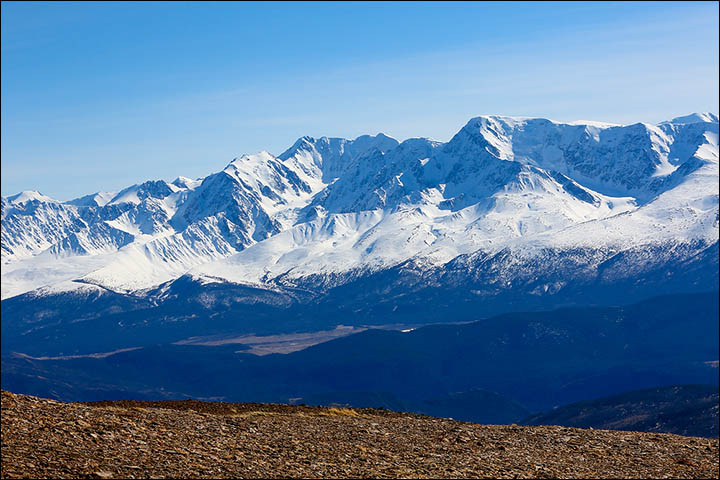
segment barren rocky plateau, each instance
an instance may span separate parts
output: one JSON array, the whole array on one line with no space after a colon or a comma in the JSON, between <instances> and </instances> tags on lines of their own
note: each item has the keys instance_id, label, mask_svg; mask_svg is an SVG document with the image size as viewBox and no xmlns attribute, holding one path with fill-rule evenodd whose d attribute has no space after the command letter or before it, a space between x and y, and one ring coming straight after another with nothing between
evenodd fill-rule
<instances>
[{"instance_id":1,"label":"barren rocky plateau","mask_svg":"<svg viewBox=\"0 0 720 480\"><path fill-rule=\"evenodd\" d=\"M66 403L2 391L2 478L345 478L349 477L416 478L718 478L719 440L665 434L583 429L549 426L482 425L384 410L192 401L121 401L86 403Z\"/></svg>"}]
</instances>

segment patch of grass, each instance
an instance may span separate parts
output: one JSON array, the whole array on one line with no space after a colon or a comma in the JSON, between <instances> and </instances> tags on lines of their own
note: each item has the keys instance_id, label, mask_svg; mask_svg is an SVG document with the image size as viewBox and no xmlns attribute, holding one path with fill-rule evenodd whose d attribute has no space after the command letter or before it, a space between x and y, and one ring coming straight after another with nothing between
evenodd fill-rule
<instances>
[{"instance_id":1,"label":"patch of grass","mask_svg":"<svg viewBox=\"0 0 720 480\"><path fill-rule=\"evenodd\" d=\"M319 415L324 416L352 416L356 417L361 415L357 411L351 408L343 408L331 407L326 409L319 412Z\"/></svg>"}]
</instances>

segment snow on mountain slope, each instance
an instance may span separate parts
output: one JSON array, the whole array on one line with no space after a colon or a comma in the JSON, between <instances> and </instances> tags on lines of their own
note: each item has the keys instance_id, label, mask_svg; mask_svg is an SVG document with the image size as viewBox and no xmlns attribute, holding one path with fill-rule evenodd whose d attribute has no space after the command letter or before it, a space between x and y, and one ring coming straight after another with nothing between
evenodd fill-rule
<instances>
[{"instance_id":1,"label":"snow on mountain slope","mask_svg":"<svg viewBox=\"0 0 720 480\"><path fill-rule=\"evenodd\" d=\"M202 179L196 179L194 180L183 176L179 176L174 180L173 180L172 184L183 189L190 189L190 190L194 189L202 183Z\"/></svg>"},{"instance_id":2,"label":"snow on mountain slope","mask_svg":"<svg viewBox=\"0 0 720 480\"><path fill-rule=\"evenodd\" d=\"M585 186L603 194L615 196L633 196L644 202L655 196L662 189L662 182L656 179L668 175L690 157L669 157L670 146L676 140L660 127L640 123L626 126L605 128L589 125L569 125L556 123L542 119L532 119L520 121L503 117L479 117L470 121L447 146L457 143L454 150L463 150L474 147L476 151L484 149L494 157L561 173Z\"/></svg>"},{"instance_id":3,"label":"snow on mountain slope","mask_svg":"<svg viewBox=\"0 0 720 480\"><path fill-rule=\"evenodd\" d=\"M677 117L669 121L663 122L659 125L672 124L681 124L704 123L718 123L718 115L708 112L704 112L702 113L693 113L685 116Z\"/></svg>"},{"instance_id":4,"label":"snow on mountain slope","mask_svg":"<svg viewBox=\"0 0 720 480\"><path fill-rule=\"evenodd\" d=\"M116 192L96 192L98 193L91 194L84 196L65 202L67 204L79 206L85 206L100 207L104 206L112 200L117 194Z\"/></svg>"},{"instance_id":5,"label":"snow on mountain slope","mask_svg":"<svg viewBox=\"0 0 720 480\"><path fill-rule=\"evenodd\" d=\"M309 175L314 175L318 171L321 176L321 180L326 184L343 175L355 159L364 154L376 150L380 152L387 152L398 145L398 141L381 133L375 136L364 135L352 140L323 137L316 139L307 136L301 138L290 148L277 157L283 162L290 161L296 164Z\"/></svg>"},{"instance_id":6,"label":"snow on mountain slope","mask_svg":"<svg viewBox=\"0 0 720 480\"><path fill-rule=\"evenodd\" d=\"M47 202L52 203L57 203L57 201L51 198L36 191L23 191L18 194L10 196L7 199L10 204L17 205L21 205L26 203L30 201Z\"/></svg>"},{"instance_id":7,"label":"snow on mountain slope","mask_svg":"<svg viewBox=\"0 0 720 480\"><path fill-rule=\"evenodd\" d=\"M180 176L173 182L151 181L129 187L108 199L95 194L65 203L45 203L37 192L3 199L3 263L13 265L7 276L3 271L3 299L42 285L78 278L124 291L150 287L181 275L192 267L233 254L294 224L301 208L307 205L315 194L325 188L323 166L329 171L340 172L344 163L369 150L383 151L397 145L397 141L381 134L377 136L362 136L355 140L304 137L278 159L266 152L236 158L222 171L195 181ZM48 255L64 258L66 276L46 260ZM86 255L103 255L102 264L85 260ZM21 275L22 271L33 272L33 276ZM110 251L116 252L107 259L104 254ZM72 267L66 264L77 258Z\"/></svg>"},{"instance_id":8,"label":"snow on mountain slope","mask_svg":"<svg viewBox=\"0 0 720 480\"><path fill-rule=\"evenodd\" d=\"M447 144L419 138L399 142L384 135L358 137L354 140L303 137L277 157L266 152L238 157L222 170L197 181L181 177L170 183L156 180L132 186L113 195L93 194L62 204L32 191L2 199L2 298L37 288L76 279L118 291L129 292L147 289L187 273L211 281L264 284L280 281L293 284L313 275L372 272L391 267L409 259L436 268L459 256L479 252L490 254L508 249L526 257L544 248L571 249L583 246L616 249L695 240L712 243L718 236L718 121L713 114L693 114L656 125L638 124L623 126L593 122L560 123L543 119L484 116L471 119Z\"/></svg>"},{"instance_id":9,"label":"snow on mountain slope","mask_svg":"<svg viewBox=\"0 0 720 480\"><path fill-rule=\"evenodd\" d=\"M489 254L508 247L525 252L551 247L574 248L579 246L621 248L648 243L701 239L708 242L717 241L717 123L701 125L702 138L690 131L698 128L673 125L664 132L653 126L636 124L619 131L612 125L601 132L597 127L560 125L543 119L520 120L497 117L481 117L472 120L447 145L422 139L407 140L383 156L377 154L358 158L348 169L349 174L331 185L309 205L315 214L312 219L229 258L197 267L189 273L197 276L242 282L265 282L275 278L300 278L321 272L338 273L360 268L378 271L414 257L434 266L479 249ZM568 177L581 168L599 191L614 192L631 190L636 196L610 196L585 187ZM677 167L660 182L657 170L672 161ZM581 161L577 145L584 143L595 163ZM655 193L679 184L649 201ZM354 226L339 229L337 224ZM601 154L590 150L593 144Z\"/></svg>"},{"instance_id":10,"label":"snow on mountain slope","mask_svg":"<svg viewBox=\"0 0 720 480\"><path fill-rule=\"evenodd\" d=\"M50 248L56 243L61 241L67 236L88 227L87 223L83 220L76 207L62 204L52 201L29 200L24 202L17 202L9 201L2 198L2 256L3 264L16 260L30 257Z\"/></svg>"},{"instance_id":11,"label":"snow on mountain slope","mask_svg":"<svg viewBox=\"0 0 720 480\"><path fill-rule=\"evenodd\" d=\"M21 293L35 290L42 286L57 291L56 286L61 284L66 285L61 291L73 291L72 285L76 288L81 288L82 284L71 280L77 279L90 272L101 268L109 262L111 256L118 253L108 254L82 255L67 257L58 256L46 251L28 259L2 264L2 281L1 286L3 299L17 295Z\"/></svg>"},{"instance_id":12,"label":"snow on mountain slope","mask_svg":"<svg viewBox=\"0 0 720 480\"><path fill-rule=\"evenodd\" d=\"M134 185L123 190L114 196L107 204L116 204L125 203L140 204L144 199L151 198L162 199L179 190L181 188L172 184L160 180L156 181L149 181L138 185Z\"/></svg>"},{"instance_id":13,"label":"snow on mountain slope","mask_svg":"<svg viewBox=\"0 0 720 480\"><path fill-rule=\"evenodd\" d=\"M516 238L527 238L536 233L552 230L630 210L635 206L632 198L612 199L596 194L597 205L587 203L564 191L562 185L549 176L540 176L531 170L520 175L517 181L483 201L454 212L444 207L445 199L439 190L428 191L420 201L413 205L403 205L393 210L379 208L358 213L331 213L311 221L299 224L263 242L258 243L227 259L205 264L191 271L193 275L220 278L240 283L266 281L280 276L297 278L322 272L338 273L359 268L379 270L414 257L432 265L444 263L459 255L482 249L492 251L503 247Z\"/></svg>"}]
</instances>

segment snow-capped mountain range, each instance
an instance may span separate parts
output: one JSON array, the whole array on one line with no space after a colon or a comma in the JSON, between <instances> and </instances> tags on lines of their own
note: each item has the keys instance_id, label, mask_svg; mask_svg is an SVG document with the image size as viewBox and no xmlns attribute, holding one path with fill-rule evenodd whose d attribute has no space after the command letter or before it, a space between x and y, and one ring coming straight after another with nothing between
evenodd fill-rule
<instances>
[{"instance_id":1,"label":"snow-capped mountain range","mask_svg":"<svg viewBox=\"0 0 720 480\"><path fill-rule=\"evenodd\" d=\"M483 116L471 119L447 144L419 137L400 142L383 134L348 139L302 137L278 157L266 152L238 157L220 171L196 180L179 177L173 182L149 181L114 193L100 192L62 203L32 190L2 198L2 299L33 291L35 295L86 290L108 291L141 296L182 276L202 284L223 283L250 285L271 290L297 286L319 292L368 275L409 265L418 272L433 272L426 281L442 283L459 274L488 277L485 283L508 289L519 282L532 282L537 294L553 293L575 279L562 276L563 265L580 263L600 276L630 277L667 261L690 260L718 242L718 116L713 114L693 114L658 124L613 125L595 122L560 123L544 119ZM552 280L539 279L539 267L557 272ZM635 259L612 269L619 256Z\"/></svg>"}]
</instances>

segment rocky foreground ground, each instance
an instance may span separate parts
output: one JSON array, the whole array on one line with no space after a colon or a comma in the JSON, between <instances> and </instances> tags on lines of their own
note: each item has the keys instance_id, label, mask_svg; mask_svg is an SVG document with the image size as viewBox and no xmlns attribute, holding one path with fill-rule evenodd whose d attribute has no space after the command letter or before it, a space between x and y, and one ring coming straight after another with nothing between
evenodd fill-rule
<instances>
[{"instance_id":1,"label":"rocky foreground ground","mask_svg":"<svg viewBox=\"0 0 720 480\"><path fill-rule=\"evenodd\" d=\"M381 410L186 401L172 402L102 402L91 404L64 403L2 391L2 478L153 478L376 477L637 478L718 478L718 440L663 434L597 430L547 426L490 426Z\"/></svg>"}]
</instances>

